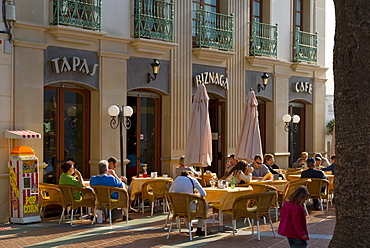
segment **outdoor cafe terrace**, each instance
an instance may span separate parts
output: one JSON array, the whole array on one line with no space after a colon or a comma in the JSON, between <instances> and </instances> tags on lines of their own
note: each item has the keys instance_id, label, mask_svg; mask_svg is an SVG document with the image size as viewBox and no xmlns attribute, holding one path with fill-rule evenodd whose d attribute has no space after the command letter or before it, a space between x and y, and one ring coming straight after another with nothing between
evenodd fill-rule
<instances>
[{"instance_id":1,"label":"outdoor cafe terrace","mask_svg":"<svg viewBox=\"0 0 370 248\"><path fill-rule=\"evenodd\" d=\"M210 233L206 236L195 236L196 224L197 220L192 220L193 228L192 237L189 236L188 222L181 220L181 234L176 223L172 224L172 229L168 237L168 232L173 214L178 212L174 196L165 193L170 201L170 207L172 211L168 212L166 201L162 200L156 201L152 211L151 199L146 194L147 189L149 194L164 194L157 187L168 189L168 185L172 184L172 179L168 177L163 178L159 176L155 179L147 178L137 178L132 181L133 191L130 197L125 191L127 204L129 197L137 210L129 212L128 222L121 217L118 213L110 226L109 216L104 217L102 222L92 224L91 209L85 207L82 216L79 212L79 208L74 205L78 212L74 214L72 225L70 211L61 219L62 207L54 204L48 206L42 211L44 215L40 223L25 224L21 225L15 224L0 224L0 247L121 247L163 247L167 246L184 247L246 247L288 247L288 243L285 237L280 236L274 237L269 221L260 217L260 241L258 238L256 224L253 233L250 222L240 218L236 220L235 237L233 233L233 228L231 211L235 208L235 199L255 195L260 188L264 188L284 196L289 191L285 190L299 178L291 177L292 181L282 180L252 182L248 185L232 188L205 187L207 194L204 202L209 202L210 207L205 213L207 220L207 229ZM312 208L308 208L307 222L310 239L308 243L310 247L327 247L332 237L335 223L335 210L331 201L325 201L323 211L316 211ZM267 212L271 217L273 227L276 232L279 224L279 219L276 213L276 197L268 203ZM144 205L144 213L142 213L142 203L136 200L140 198L147 199ZM45 184L40 184L40 192L45 188ZM179 205L190 209L182 201ZM197 215L201 212L201 208L197 208ZM204 199L198 199L198 206ZM279 201L285 199L280 196ZM97 197L97 202L102 201ZM41 206L45 205L40 201ZM46 197L46 201L51 199Z\"/></svg>"}]
</instances>

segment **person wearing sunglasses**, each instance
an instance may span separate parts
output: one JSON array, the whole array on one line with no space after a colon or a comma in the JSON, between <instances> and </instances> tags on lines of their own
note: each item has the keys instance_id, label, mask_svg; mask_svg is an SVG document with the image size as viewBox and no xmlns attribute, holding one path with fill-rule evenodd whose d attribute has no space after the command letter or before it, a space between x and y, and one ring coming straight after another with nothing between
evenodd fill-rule
<instances>
[{"instance_id":1,"label":"person wearing sunglasses","mask_svg":"<svg viewBox=\"0 0 370 248\"><path fill-rule=\"evenodd\" d=\"M252 173L252 179L255 180L263 180L261 179L268 180L272 180L272 175L269 170L267 166L262 163L262 156L258 154L254 158L254 162L248 165L249 167L253 167L254 169L254 171ZM268 176L266 177L265 177L266 175ZM270 174L268 175L266 174Z\"/></svg>"}]
</instances>

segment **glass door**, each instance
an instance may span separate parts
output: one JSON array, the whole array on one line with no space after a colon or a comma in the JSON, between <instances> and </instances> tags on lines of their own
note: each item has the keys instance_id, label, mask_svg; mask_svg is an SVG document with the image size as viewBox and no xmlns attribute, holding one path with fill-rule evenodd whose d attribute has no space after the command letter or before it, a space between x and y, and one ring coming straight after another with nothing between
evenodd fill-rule
<instances>
[{"instance_id":1,"label":"glass door","mask_svg":"<svg viewBox=\"0 0 370 248\"><path fill-rule=\"evenodd\" d=\"M305 105L302 103L295 102L291 102L290 104L289 102L289 113L291 116L296 115L300 116L300 121L298 124L298 128L297 132L294 132L292 128L290 131L289 146L290 147L289 152L294 155L292 156L291 154L290 159L290 167L300 156L301 152L305 151Z\"/></svg>"},{"instance_id":2,"label":"glass door","mask_svg":"<svg viewBox=\"0 0 370 248\"><path fill-rule=\"evenodd\" d=\"M226 157L224 152L225 150L225 144L224 139L225 135L225 131L223 127L225 126L225 112L224 110L225 106L224 102L219 102L218 99L210 99L209 104L209 112L210 120L212 135L212 162L211 167L204 168L206 170L210 170L218 175L218 177L223 176L224 167L226 163Z\"/></svg>"},{"instance_id":3,"label":"glass door","mask_svg":"<svg viewBox=\"0 0 370 248\"><path fill-rule=\"evenodd\" d=\"M75 164L75 166L82 174L86 178L90 177L90 173L88 164L89 156L89 127L88 123L89 117L89 91L81 89L74 89L47 87L44 92L44 162L48 164L44 171L44 182L53 183L58 183L59 177L61 173L59 167L61 163L68 160L72 160Z\"/></svg>"},{"instance_id":4,"label":"glass door","mask_svg":"<svg viewBox=\"0 0 370 248\"><path fill-rule=\"evenodd\" d=\"M161 173L160 158L160 98L152 96L128 96L127 105L133 108L134 112L131 118L132 124L131 128L127 130L127 156L130 162L127 166L127 175L128 179L143 171L145 166L147 168L147 172L150 176L150 172L156 172Z\"/></svg>"}]
</instances>

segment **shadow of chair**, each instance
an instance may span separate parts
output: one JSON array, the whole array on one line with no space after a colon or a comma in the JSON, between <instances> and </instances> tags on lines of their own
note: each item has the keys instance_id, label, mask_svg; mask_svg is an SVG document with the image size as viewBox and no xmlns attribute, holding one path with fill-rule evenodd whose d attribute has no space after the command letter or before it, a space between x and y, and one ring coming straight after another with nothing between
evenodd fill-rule
<instances>
[{"instance_id":1,"label":"shadow of chair","mask_svg":"<svg viewBox=\"0 0 370 248\"><path fill-rule=\"evenodd\" d=\"M39 186L39 197L40 215L43 216L47 205L59 205L63 208L65 208L66 204L63 194L58 185L45 183L40 183Z\"/></svg>"},{"instance_id":2,"label":"shadow of chair","mask_svg":"<svg viewBox=\"0 0 370 248\"><path fill-rule=\"evenodd\" d=\"M158 200L162 199L164 202L163 208L165 209L167 206L166 200L166 196L165 196L169 189L172 182L167 180L157 179L155 179L144 183L142 186L141 196L142 200L142 212L144 215L144 204L145 200L149 200L151 203L151 216L153 216L155 202Z\"/></svg>"},{"instance_id":3,"label":"shadow of chair","mask_svg":"<svg viewBox=\"0 0 370 248\"><path fill-rule=\"evenodd\" d=\"M110 228L112 225L112 209L119 208L123 209L122 210L122 214L123 214L123 212L126 217L126 223L128 223L128 220L129 198L128 194L126 190L122 188L107 186L97 185L92 186L92 187L96 195L97 203L95 207L95 211L104 206L109 210L109 212ZM112 199L112 194L116 194L117 195L116 199ZM94 224L96 217L94 214L94 218L92 224Z\"/></svg>"},{"instance_id":4,"label":"shadow of chair","mask_svg":"<svg viewBox=\"0 0 370 248\"><path fill-rule=\"evenodd\" d=\"M311 178L309 179L313 180L309 183L308 182L307 188L310 194L310 199L315 199L319 200L322 212L322 214L324 214L324 210L322 202L324 199L328 200L328 195L329 181L325 179ZM328 211L328 206L329 204L327 203L326 211Z\"/></svg>"},{"instance_id":5,"label":"shadow of chair","mask_svg":"<svg viewBox=\"0 0 370 248\"><path fill-rule=\"evenodd\" d=\"M59 224L64 216L66 207L69 206L71 207L71 218L70 225L74 224L73 223L73 220L74 210L80 207L88 207L92 208L94 217L95 215L95 209L96 197L94 192L89 188L79 188L75 186L67 185L60 185L62 184L58 185L63 193L63 195L66 201L66 204L62 211L62 215L59 222ZM78 199L74 199L74 192L79 192L80 196Z\"/></svg>"},{"instance_id":6,"label":"shadow of chair","mask_svg":"<svg viewBox=\"0 0 370 248\"><path fill-rule=\"evenodd\" d=\"M205 199L199 196L193 194L185 193L167 193L166 196L170 202L170 206L172 213L172 218L167 237L168 240L172 229L173 223L178 219L184 218L188 224L190 240L192 240L191 225L191 221L197 219L204 219L204 228L205 236L207 236L207 225L206 221L207 217L207 205ZM181 229L179 224L179 231L181 235Z\"/></svg>"},{"instance_id":7,"label":"shadow of chair","mask_svg":"<svg viewBox=\"0 0 370 248\"><path fill-rule=\"evenodd\" d=\"M309 178L303 178L305 179L300 179L293 181L290 182L289 185L288 189L283 198L281 203L283 204L283 203L289 199L287 199L298 187L303 186L308 187L308 185L312 180ZM306 215L309 216L309 215L306 204L305 203L303 204L306 212Z\"/></svg>"},{"instance_id":8,"label":"shadow of chair","mask_svg":"<svg viewBox=\"0 0 370 248\"><path fill-rule=\"evenodd\" d=\"M271 206L274 202L277 196L275 191L270 191L268 192L264 192L260 193L241 196L236 199L233 204L232 213L233 232L233 236L235 236L236 224L236 220L240 218L248 218L252 219L252 236L254 233L254 221L258 222L257 223L257 232L258 240L260 240L260 228L259 221L261 217L264 217L270 222L271 228L275 238L276 238L276 234L273 226L269 211Z\"/></svg>"}]
</instances>

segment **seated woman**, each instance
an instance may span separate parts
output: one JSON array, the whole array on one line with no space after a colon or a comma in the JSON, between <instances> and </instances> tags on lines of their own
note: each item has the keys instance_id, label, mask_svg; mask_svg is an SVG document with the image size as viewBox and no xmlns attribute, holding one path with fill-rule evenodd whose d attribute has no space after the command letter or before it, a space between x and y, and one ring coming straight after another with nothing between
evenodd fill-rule
<instances>
[{"instance_id":1,"label":"seated woman","mask_svg":"<svg viewBox=\"0 0 370 248\"><path fill-rule=\"evenodd\" d=\"M65 161L61 166L62 173L59 180L59 184L64 185L70 185L82 188L84 184L83 179L81 174L74 166L74 162L70 161ZM76 201L77 200L81 198L80 192L75 192L73 193L73 197Z\"/></svg>"},{"instance_id":2,"label":"seated woman","mask_svg":"<svg viewBox=\"0 0 370 248\"><path fill-rule=\"evenodd\" d=\"M226 180L231 180L233 176L236 184L241 184L248 183L252 178L251 172L252 173L254 168L250 167L247 168L247 164L245 161L241 160L237 162L237 163L225 176Z\"/></svg>"}]
</instances>

